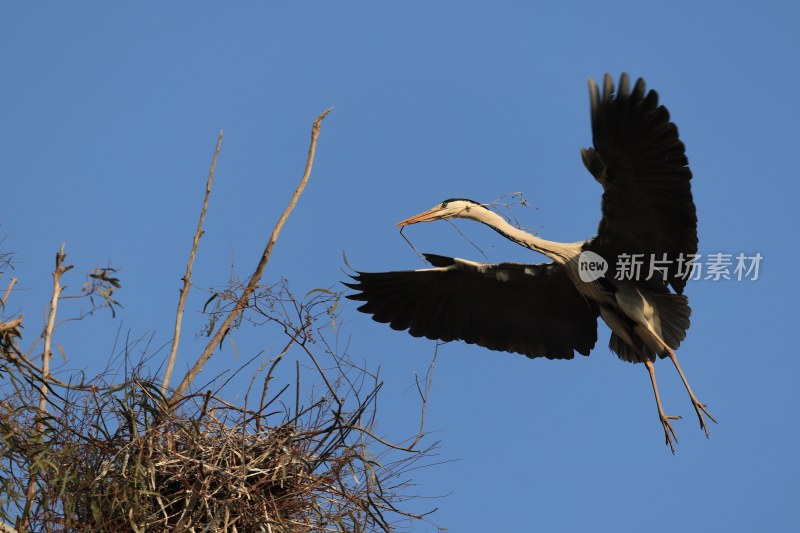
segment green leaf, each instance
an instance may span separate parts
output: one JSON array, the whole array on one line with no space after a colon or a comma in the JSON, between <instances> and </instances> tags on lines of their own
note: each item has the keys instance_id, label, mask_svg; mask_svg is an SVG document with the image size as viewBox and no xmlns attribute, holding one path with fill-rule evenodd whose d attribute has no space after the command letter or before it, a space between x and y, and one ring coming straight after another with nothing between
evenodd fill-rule
<instances>
[{"instance_id":1,"label":"green leaf","mask_svg":"<svg viewBox=\"0 0 800 533\"><path fill-rule=\"evenodd\" d=\"M214 293L205 303L203 307L203 313L207 312L206 311L207 306L215 299L219 296L218 295L217 293Z\"/></svg>"}]
</instances>

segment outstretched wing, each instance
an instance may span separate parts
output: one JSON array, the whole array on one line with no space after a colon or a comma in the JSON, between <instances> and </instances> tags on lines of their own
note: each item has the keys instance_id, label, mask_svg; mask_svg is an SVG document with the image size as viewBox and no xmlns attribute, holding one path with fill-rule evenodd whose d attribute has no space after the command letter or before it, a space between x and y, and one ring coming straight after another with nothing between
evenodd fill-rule
<instances>
[{"instance_id":1,"label":"outstretched wing","mask_svg":"<svg viewBox=\"0 0 800 533\"><path fill-rule=\"evenodd\" d=\"M688 259L697 252L697 219L690 186L691 175L683 144L666 108L659 105L656 91L645 92L645 83L640 77L631 91L627 74L622 75L615 95L612 78L606 73L601 92L594 81L590 79L591 116L594 148L582 149L583 163L603 187L602 216L597 235L586 247L613 262L622 254L645 254L644 260L649 261L651 255L657 260L664 260L669 269L664 280L680 294L686 283L680 258Z\"/></svg>"},{"instance_id":2,"label":"outstretched wing","mask_svg":"<svg viewBox=\"0 0 800 533\"><path fill-rule=\"evenodd\" d=\"M446 341L461 340L494 350L520 353L532 358L571 359L574 351L587 356L597 340L597 306L580 295L561 266L554 264L484 264L429 254L425 255L434 268L421 270L378 273L357 273L353 278L356 282L344 284L359 292L347 298L365 302L358 310L373 315L374 320L389 324L394 330L408 330L411 335Z\"/></svg>"}]
</instances>

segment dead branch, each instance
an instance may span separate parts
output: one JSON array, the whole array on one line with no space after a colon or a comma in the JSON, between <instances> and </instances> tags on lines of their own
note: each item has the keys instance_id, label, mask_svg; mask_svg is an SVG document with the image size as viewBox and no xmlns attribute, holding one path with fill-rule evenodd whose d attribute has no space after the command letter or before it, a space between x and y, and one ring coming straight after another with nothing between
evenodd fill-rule
<instances>
[{"instance_id":1,"label":"dead branch","mask_svg":"<svg viewBox=\"0 0 800 533\"><path fill-rule=\"evenodd\" d=\"M7 300L11 292L16 284L18 280L15 278L11 278L11 279L7 288L2 298L0 298L0 307L4 307Z\"/></svg>"},{"instance_id":2,"label":"dead branch","mask_svg":"<svg viewBox=\"0 0 800 533\"><path fill-rule=\"evenodd\" d=\"M62 243L59 251L56 255L56 266L53 272L53 287L48 318L43 336L44 340L44 348L42 356L42 384L39 391L40 395L38 410L40 419L36 426L40 433L44 433L45 427L42 419L47 413L47 395L49 390L48 383L50 375L50 365L52 336L59 298L62 288L60 281L63 274L72 268L72 265L64 266L63 262L67 255L64 253L65 243ZM26 507L23 516L27 517L35 496L36 486L36 470L32 464L28 482Z\"/></svg>"},{"instance_id":3,"label":"dead branch","mask_svg":"<svg viewBox=\"0 0 800 533\"><path fill-rule=\"evenodd\" d=\"M220 152L221 144L224 132L220 131L218 138L207 181L204 199L196 231L194 237L189 259L187 263L186 271L183 277L183 286L181 290L176 315L174 333L172 345L164 378L161 389L162 394L166 394L176 358L181 332L182 319L186 300L191 284L191 279L194 262L200 239L204 232L203 227L204 220L207 210L217 159Z\"/></svg>"},{"instance_id":4,"label":"dead branch","mask_svg":"<svg viewBox=\"0 0 800 533\"><path fill-rule=\"evenodd\" d=\"M425 417L433 381L433 373L438 353L439 344L437 343L433 356L424 380L425 384L424 391L420 384L419 378L416 377L415 381L421 401L420 424L420 429L415 439L409 447L409 448L413 449L425 435Z\"/></svg>"},{"instance_id":5,"label":"dead branch","mask_svg":"<svg viewBox=\"0 0 800 533\"><path fill-rule=\"evenodd\" d=\"M54 282L49 311L48 319L44 333L44 347L42 357L42 378L44 382L40 390L40 400L39 407L40 417L47 413L47 396L48 388L46 384L50 376L50 366L52 339L52 335L55 323L58 303L62 288L60 281L63 274L72 268L72 265L63 266L63 262L67 255L64 252L65 245L63 242L59 251L56 255L56 267L52 274Z\"/></svg>"},{"instance_id":6,"label":"dead branch","mask_svg":"<svg viewBox=\"0 0 800 533\"><path fill-rule=\"evenodd\" d=\"M312 170L317 141L320 131L322 121L333 108L329 108L318 116L312 127L311 141L304 174L287 207L275 226L259 262L247 285L241 294L234 307L220 326L192 368L188 371L170 399L170 404L174 405L181 397L202 369L205 363L211 356L226 334L233 323L246 307L248 300L257 287L261 277L268 262L273 248L284 224L293 210L309 179Z\"/></svg>"},{"instance_id":7,"label":"dead branch","mask_svg":"<svg viewBox=\"0 0 800 533\"><path fill-rule=\"evenodd\" d=\"M17 329L16 328L21 325L24 319L24 315L20 315L19 317L10 321L6 322L0 322L0 332Z\"/></svg>"}]
</instances>

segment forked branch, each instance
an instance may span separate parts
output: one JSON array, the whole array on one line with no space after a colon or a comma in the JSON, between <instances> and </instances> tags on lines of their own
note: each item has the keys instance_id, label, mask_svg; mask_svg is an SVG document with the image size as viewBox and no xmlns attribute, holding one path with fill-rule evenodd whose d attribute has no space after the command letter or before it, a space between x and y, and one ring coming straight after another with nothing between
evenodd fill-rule
<instances>
[{"instance_id":1,"label":"forked branch","mask_svg":"<svg viewBox=\"0 0 800 533\"><path fill-rule=\"evenodd\" d=\"M312 126L311 141L304 173L287 207L275 226L255 270L231 311L219 327L193 366L186 374L170 399L170 404L175 405L186 391L227 333L234 322L244 310L250 297L256 289L271 255L272 251L284 224L293 210L309 179L313 165L317 142L322 122L332 108L329 108L319 115Z\"/></svg>"}]
</instances>

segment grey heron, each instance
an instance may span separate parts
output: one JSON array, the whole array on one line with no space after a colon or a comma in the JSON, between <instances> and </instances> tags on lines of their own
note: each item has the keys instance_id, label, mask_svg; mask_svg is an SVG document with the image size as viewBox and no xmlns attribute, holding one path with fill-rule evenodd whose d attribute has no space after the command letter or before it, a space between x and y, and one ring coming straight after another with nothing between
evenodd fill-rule
<instances>
[{"instance_id":1,"label":"grey heron","mask_svg":"<svg viewBox=\"0 0 800 533\"><path fill-rule=\"evenodd\" d=\"M669 356L682 380L707 438L706 417L717 422L694 394L675 354L689 327L690 308L683 292L698 245L696 212L690 185L692 176L678 131L654 90L647 91L641 77L631 88L628 76L623 73L616 91L611 76L604 75L602 91L593 80L589 80L593 147L580 150L584 165L603 188L602 216L596 236L588 240L566 243L548 241L521 230L480 202L457 198L444 201L429 210L399 222L399 226L453 218L469 219L485 224L513 242L547 256L553 262L538 264L487 264L425 253L430 269L373 273L357 272L348 286L358 291L347 298L364 302L358 309L396 330L408 330L411 335L445 341L460 340L498 351L515 352L533 358L572 359L575 352L587 356L597 342L597 316L611 328L609 347L621 360L644 364L649 374L665 439L674 454L677 437L670 421L681 417L666 415L658 391L653 362ZM617 279L613 274L624 259L640 255L657 259L662 267L646 276ZM608 264L607 275L589 275L584 270L587 256Z\"/></svg>"}]
</instances>

